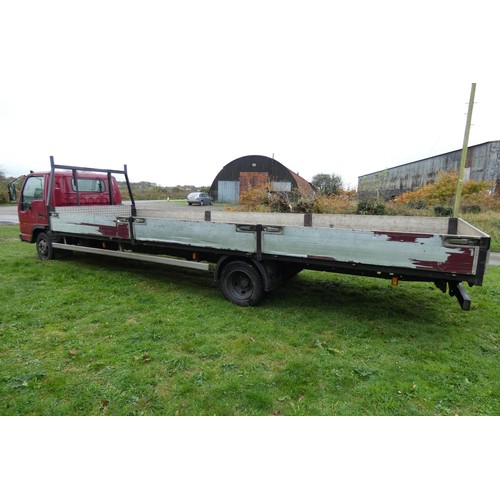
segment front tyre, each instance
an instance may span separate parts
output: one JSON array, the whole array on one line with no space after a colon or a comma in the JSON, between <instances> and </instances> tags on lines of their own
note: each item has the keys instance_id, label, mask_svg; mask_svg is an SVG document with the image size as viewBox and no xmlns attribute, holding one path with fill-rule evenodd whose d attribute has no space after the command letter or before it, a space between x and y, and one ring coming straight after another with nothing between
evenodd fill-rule
<instances>
[{"instance_id":1,"label":"front tyre","mask_svg":"<svg viewBox=\"0 0 500 500\"><path fill-rule=\"evenodd\" d=\"M244 307L257 305L262 300L264 293L263 281L260 274L251 264L241 261L234 261L227 264L224 268L221 274L220 287L223 294L228 300L237 305Z\"/></svg>"},{"instance_id":2,"label":"front tyre","mask_svg":"<svg viewBox=\"0 0 500 500\"><path fill-rule=\"evenodd\" d=\"M55 258L55 251L52 245L51 239L49 237L45 232L41 232L38 236L36 241L36 245L37 251L39 258L43 261L47 260L51 260Z\"/></svg>"}]
</instances>

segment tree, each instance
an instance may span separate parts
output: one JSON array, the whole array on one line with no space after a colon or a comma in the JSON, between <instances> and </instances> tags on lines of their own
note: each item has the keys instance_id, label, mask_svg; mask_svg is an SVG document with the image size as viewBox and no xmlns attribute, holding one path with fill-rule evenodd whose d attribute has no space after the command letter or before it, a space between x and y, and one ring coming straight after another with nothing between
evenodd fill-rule
<instances>
[{"instance_id":1,"label":"tree","mask_svg":"<svg viewBox=\"0 0 500 500\"><path fill-rule=\"evenodd\" d=\"M4 204L8 203L7 192L7 180L5 175L3 171L1 169L0 172L0 204Z\"/></svg>"},{"instance_id":2,"label":"tree","mask_svg":"<svg viewBox=\"0 0 500 500\"><path fill-rule=\"evenodd\" d=\"M341 176L334 174L316 174L312 179L311 183L322 193L326 195L338 195L343 186L343 182Z\"/></svg>"}]
</instances>

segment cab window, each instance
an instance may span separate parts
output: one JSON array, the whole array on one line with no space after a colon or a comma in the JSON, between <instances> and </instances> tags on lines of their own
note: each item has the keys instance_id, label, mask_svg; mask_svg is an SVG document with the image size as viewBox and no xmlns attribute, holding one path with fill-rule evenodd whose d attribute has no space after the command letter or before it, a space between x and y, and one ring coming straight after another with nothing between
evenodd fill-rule
<instances>
[{"instance_id":1,"label":"cab window","mask_svg":"<svg viewBox=\"0 0 500 500\"><path fill-rule=\"evenodd\" d=\"M29 206L33 200L43 199L44 193L44 177L40 176L40 177L34 176L36 177L30 177L27 179L23 189L22 202L25 207Z\"/></svg>"},{"instance_id":2,"label":"cab window","mask_svg":"<svg viewBox=\"0 0 500 500\"><path fill-rule=\"evenodd\" d=\"M94 192L92 193L100 192L100 193L105 191L105 184L103 180L99 179L81 179L77 179L78 185L78 191L81 192ZM71 182L73 191L76 191L75 179L72 179Z\"/></svg>"}]
</instances>

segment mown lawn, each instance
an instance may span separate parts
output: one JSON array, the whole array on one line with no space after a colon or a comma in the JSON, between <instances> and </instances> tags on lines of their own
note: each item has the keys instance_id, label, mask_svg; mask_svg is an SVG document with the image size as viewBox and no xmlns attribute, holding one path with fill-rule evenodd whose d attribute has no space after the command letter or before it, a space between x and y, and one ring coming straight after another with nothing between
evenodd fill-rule
<instances>
[{"instance_id":1,"label":"mown lawn","mask_svg":"<svg viewBox=\"0 0 500 500\"><path fill-rule=\"evenodd\" d=\"M207 273L79 256L45 263L38 260L34 246L18 242L16 227L0 227L0 414L7 415L453 415L498 415L500 411L500 365L498 361L500 330L500 268L490 268L484 286L471 288L472 311L462 312L457 302L428 284L401 283L395 288L386 281L305 271L269 296L261 307L241 309L225 300Z\"/></svg>"}]
</instances>

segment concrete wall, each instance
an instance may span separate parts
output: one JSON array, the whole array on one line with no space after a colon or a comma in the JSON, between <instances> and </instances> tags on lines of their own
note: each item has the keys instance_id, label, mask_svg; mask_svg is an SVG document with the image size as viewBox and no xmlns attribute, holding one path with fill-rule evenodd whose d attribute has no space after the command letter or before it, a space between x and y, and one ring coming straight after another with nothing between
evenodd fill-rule
<instances>
[{"instance_id":1,"label":"concrete wall","mask_svg":"<svg viewBox=\"0 0 500 500\"><path fill-rule=\"evenodd\" d=\"M371 197L378 196L388 199L403 193L417 189L435 180L438 173L442 171L458 170L461 157L461 150L458 150L417 161L358 177L358 194L360 198L365 199ZM500 189L500 141L492 141L468 148L465 176L465 180L492 181L497 184L497 189Z\"/></svg>"}]
</instances>

